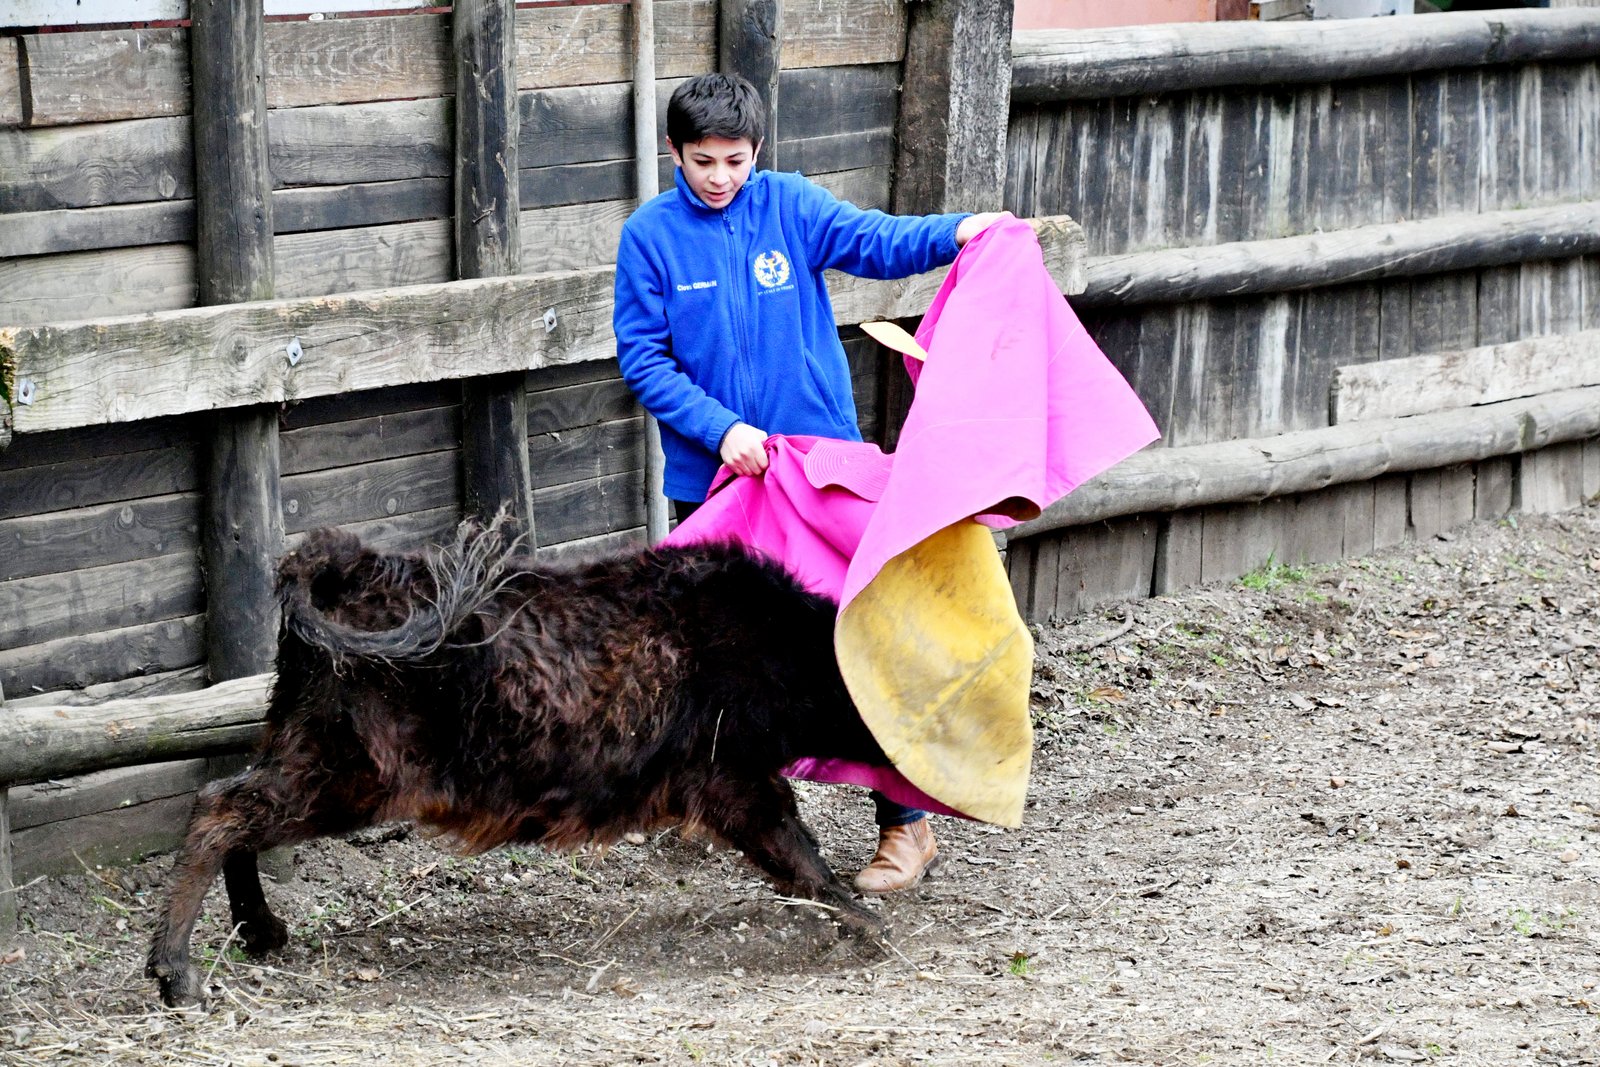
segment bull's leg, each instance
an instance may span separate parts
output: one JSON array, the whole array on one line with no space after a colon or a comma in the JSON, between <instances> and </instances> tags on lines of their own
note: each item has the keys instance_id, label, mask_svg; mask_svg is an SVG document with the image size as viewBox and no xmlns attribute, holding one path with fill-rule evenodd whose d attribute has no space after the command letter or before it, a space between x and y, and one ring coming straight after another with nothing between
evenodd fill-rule
<instances>
[{"instance_id":1,"label":"bull's leg","mask_svg":"<svg viewBox=\"0 0 1600 1067\"><path fill-rule=\"evenodd\" d=\"M259 851L308 839L322 832L300 812L290 812L271 798L282 791L270 788L279 782L276 771L258 766L228 779L210 783L200 791L186 837L175 859L173 888L157 924L146 966L146 976L158 979L162 1001L173 1007L203 1004L204 996L201 979L190 961L190 939L205 896L221 868L227 865L231 908L235 922L243 923L246 945L263 951L282 943L287 931L268 908L255 871L254 855Z\"/></svg>"},{"instance_id":2,"label":"bull's leg","mask_svg":"<svg viewBox=\"0 0 1600 1067\"><path fill-rule=\"evenodd\" d=\"M265 898L257 866L257 853L253 851L231 851L224 861L223 872L233 923L239 928L241 941L246 952L257 957L280 949L288 943L288 927L273 914Z\"/></svg>"},{"instance_id":3,"label":"bull's leg","mask_svg":"<svg viewBox=\"0 0 1600 1067\"><path fill-rule=\"evenodd\" d=\"M825 903L835 910L835 917L847 930L878 935L884 932L883 919L863 905L839 879L823 857L814 836L800 819L796 798L786 779L778 778L758 782L718 780L708 784L705 825L742 852L771 878L780 892Z\"/></svg>"}]
</instances>

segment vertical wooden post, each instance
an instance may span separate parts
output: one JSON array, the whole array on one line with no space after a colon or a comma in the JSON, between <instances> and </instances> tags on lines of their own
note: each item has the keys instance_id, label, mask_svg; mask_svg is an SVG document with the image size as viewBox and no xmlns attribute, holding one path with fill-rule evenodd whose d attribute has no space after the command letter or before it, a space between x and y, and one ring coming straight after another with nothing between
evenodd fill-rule
<instances>
[{"instance_id":1,"label":"vertical wooden post","mask_svg":"<svg viewBox=\"0 0 1600 1067\"><path fill-rule=\"evenodd\" d=\"M262 4L229 0L192 0L190 34L195 162L198 303L208 305L271 299L274 285ZM276 645L277 615L273 576L283 542L276 408L265 405L220 414L214 421L209 458L208 493L202 525L202 558L207 590L207 659L211 682L270 671Z\"/></svg>"},{"instance_id":2,"label":"vertical wooden post","mask_svg":"<svg viewBox=\"0 0 1600 1067\"><path fill-rule=\"evenodd\" d=\"M1013 0L925 0L907 5L907 42L897 123L891 210L900 214L998 210L1002 207L1010 95ZM893 450L913 394L908 379L899 371L900 356L879 347L884 378L880 392L879 433L884 449Z\"/></svg>"},{"instance_id":3,"label":"vertical wooden post","mask_svg":"<svg viewBox=\"0 0 1600 1067\"><path fill-rule=\"evenodd\" d=\"M753 84L765 102L767 115L765 140L757 159L757 166L768 170L775 169L777 162L779 77L781 62L781 0L721 0L719 7L719 71L740 75Z\"/></svg>"},{"instance_id":4,"label":"vertical wooden post","mask_svg":"<svg viewBox=\"0 0 1600 1067\"><path fill-rule=\"evenodd\" d=\"M197 302L212 305L271 299L274 294L273 229L265 86L264 9L259 0L190 0L190 50L195 168ZM284 543L277 407L263 405L221 412L213 419L207 462L207 494L201 521L201 559L207 594L206 640L208 675L212 683L271 671L274 667L278 621L274 574ZM285 847L258 857L263 869L281 883L293 877L292 852ZM218 777L237 772L246 758L225 755L208 760L208 775Z\"/></svg>"},{"instance_id":5,"label":"vertical wooden post","mask_svg":"<svg viewBox=\"0 0 1600 1067\"><path fill-rule=\"evenodd\" d=\"M908 37L897 129L892 204L896 213L1000 210L1006 170L1006 138L1009 118L1013 0L926 0L908 6Z\"/></svg>"},{"instance_id":6,"label":"vertical wooden post","mask_svg":"<svg viewBox=\"0 0 1600 1067\"><path fill-rule=\"evenodd\" d=\"M14 936L18 912L18 905L13 864L13 854L9 818L9 784L0 780L0 947L5 947ZM4 714L3 709L5 701L3 688L0 688L0 714Z\"/></svg>"},{"instance_id":7,"label":"vertical wooden post","mask_svg":"<svg viewBox=\"0 0 1600 1067\"><path fill-rule=\"evenodd\" d=\"M659 188L657 129L655 44L653 0L631 0L632 97L634 129L636 200L641 205L657 195ZM654 417L645 413L645 467L643 488L645 499L647 541L653 545L665 538L669 531L668 509L663 487L665 462L658 423Z\"/></svg>"},{"instance_id":8,"label":"vertical wooden post","mask_svg":"<svg viewBox=\"0 0 1600 1067\"><path fill-rule=\"evenodd\" d=\"M455 129L456 135L454 228L457 278L512 275L519 270L518 118L514 66L514 0L456 0L452 16L456 69ZM515 372L472 379L463 383L463 483L467 515L487 519L503 506L531 538L533 530L526 374Z\"/></svg>"}]
</instances>

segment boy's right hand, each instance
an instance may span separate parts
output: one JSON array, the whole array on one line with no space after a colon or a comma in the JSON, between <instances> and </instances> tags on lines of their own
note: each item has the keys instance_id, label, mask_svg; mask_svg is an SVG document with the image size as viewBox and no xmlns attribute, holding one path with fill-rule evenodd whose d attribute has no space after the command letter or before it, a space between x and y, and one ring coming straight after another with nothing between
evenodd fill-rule
<instances>
[{"instance_id":1,"label":"boy's right hand","mask_svg":"<svg viewBox=\"0 0 1600 1067\"><path fill-rule=\"evenodd\" d=\"M719 449L721 460L729 469L742 476L758 476L764 473L768 465L768 458L764 445L768 434L743 422L733 424L725 434Z\"/></svg>"}]
</instances>

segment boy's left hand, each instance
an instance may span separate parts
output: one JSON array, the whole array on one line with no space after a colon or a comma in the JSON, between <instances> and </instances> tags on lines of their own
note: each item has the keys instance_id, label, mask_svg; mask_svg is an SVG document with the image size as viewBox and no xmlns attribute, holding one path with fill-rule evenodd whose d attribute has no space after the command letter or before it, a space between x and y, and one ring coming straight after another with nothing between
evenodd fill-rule
<instances>
[{"instance_id":1,"label":"boy's left hand","mask_svg":"<svg viewBox=\"0 0 1600 1067\"><path fill-rule=\"evenodd\" d=\"M999 219L1009 214L1009 212L986 212L972 215L962 221L958 226L955 236L956 246L961 247Z\"/></svg>"}]
</instances>

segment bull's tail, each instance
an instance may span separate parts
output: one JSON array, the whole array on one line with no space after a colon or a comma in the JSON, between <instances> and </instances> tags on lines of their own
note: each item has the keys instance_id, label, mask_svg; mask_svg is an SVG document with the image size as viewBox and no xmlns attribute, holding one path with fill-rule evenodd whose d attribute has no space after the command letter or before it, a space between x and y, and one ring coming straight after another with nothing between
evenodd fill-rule
<instances>
[{"instance_id":1,"label":"bull's tail","mask_svg":"<svg viewBox=\"0 0 1600 1067\"><path fill-rule=\"evenodd\" d=\"M424 557L382 554L362 546L354 535L338 530L316 530L280 567L280 594L285 630L303 642L329 652L336 660L346 657L409 661L425 658L448 644L470 644L466 626L503 591L519 569L512 566L513 559L523 552L523 535L512 536L503 512L486 527L471 520L458 525L452 544L428 551ZM376 614L374 621L398 623L378 630L353 623Z\"/></svg>"}]
</instances>

